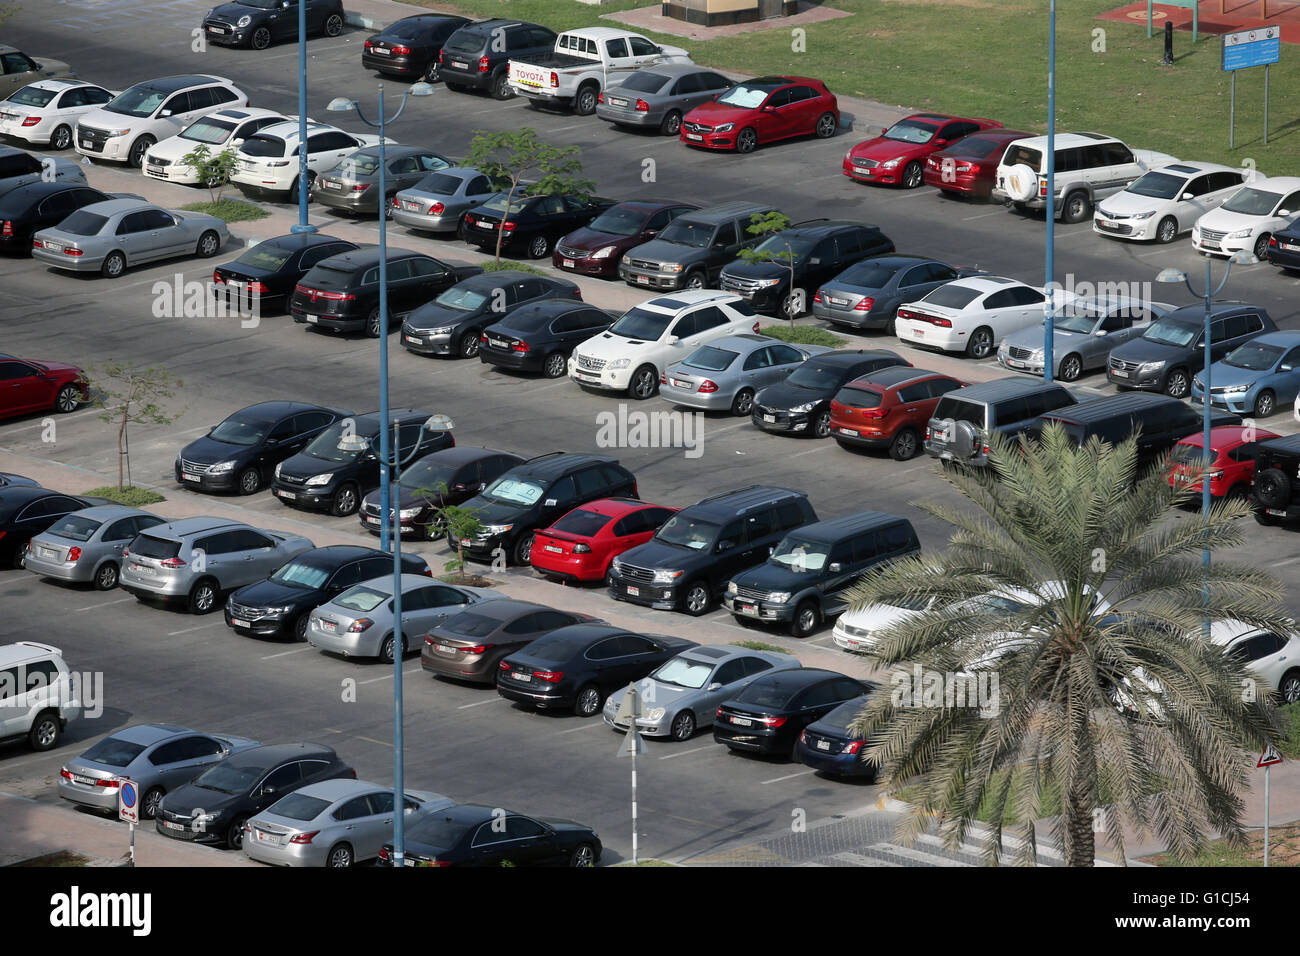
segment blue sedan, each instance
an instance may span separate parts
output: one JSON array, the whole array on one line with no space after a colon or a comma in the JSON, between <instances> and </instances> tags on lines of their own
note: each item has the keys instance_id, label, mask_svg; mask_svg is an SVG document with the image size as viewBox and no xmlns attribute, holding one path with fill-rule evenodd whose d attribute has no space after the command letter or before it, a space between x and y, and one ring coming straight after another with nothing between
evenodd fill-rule
<instances>
[{"instance_id":1,"label":"blue sedan","mask_svg":"<svg viewBox=\"0 0 1300 956\"><path fill-rule=\"evenodd\" d=\"M844 703L807 727L802 733L797 744L797 759L805 765L830 776L839 778L856 777L875 778L878 768L862 758L869 744L852 733L851 726L868 702L869 695L864 695Z\"/></svg>"},{"instance_id":2,"label":"blue sedan","mask_svg":"<svg viewBox=\"0 0 1300 956\"><path fill-rule=\"evenodd\" d=\"M1280 403L1293 403L1300 394L1300 331L1274 331L1245 343L1211 366L1211 407L1265 419L1274 414ZM1195 376L1191 389L1191 401L1196 404L1203 403L1203 372Z\"/></svg>"}]
</instances>

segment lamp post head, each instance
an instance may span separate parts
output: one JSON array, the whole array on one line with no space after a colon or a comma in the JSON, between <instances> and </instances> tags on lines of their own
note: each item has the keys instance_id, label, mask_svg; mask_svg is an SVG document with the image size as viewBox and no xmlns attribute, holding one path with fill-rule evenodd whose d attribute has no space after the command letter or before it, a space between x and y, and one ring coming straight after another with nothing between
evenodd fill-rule
<instances>
[{"instance_id":1,"label":"lamp post head","mask_svg":"<svg viewBox=\"0 0 1300 956\"><path fill-rule=\"evenodd\" d=\"M445 414L437 413L430 416L425 423L424 427L430 431L451 431L455 426L454 420Z\"/></svg>"},{"instance_id":2,"label":"lamp post head","mask_svg":"<svg viewBox=\"0 0 1300 956\"><path fill-rule=\"evenodd\" d=\"M337 448L342 451L355 452L363 452L369 450L370 446L369 440L356 434L342 435L337 444Z\"/></svg>"},{"instance_id":3,"label":"lamp post head","mask_svg":"<svg viewBox=\"0 0 1300 956\"><path fill-rule=\"evenodd\" d=\"M358 106L357 101L341 97L335 97L326 107L327 111L344 112L353 110Z\"/></svg>"},{"instance_id":4,"label":"lamp post head","mask_svg":"<svg viewBox=\"0 0 1300 956\"><path fill-rule=\"evenodd\" d=\"M1230 257L1229 262L1233 264L1242 265L1251 265L1258 264L1261 260L1251 252L1246 250L1241 250Z\"/></svg>"},{"instance_id":5,"label":"lamp post head","mask_svg":"<svg viewBox=\"0 0 1300 956\"><path fill-rule=\"evenodd\" d=\"M1177 283L1187 281L1187 276L1185 272L1172 268L1166 268L1156 275L1156 281L1160 283Z\"/></svg>"}]
</instances>

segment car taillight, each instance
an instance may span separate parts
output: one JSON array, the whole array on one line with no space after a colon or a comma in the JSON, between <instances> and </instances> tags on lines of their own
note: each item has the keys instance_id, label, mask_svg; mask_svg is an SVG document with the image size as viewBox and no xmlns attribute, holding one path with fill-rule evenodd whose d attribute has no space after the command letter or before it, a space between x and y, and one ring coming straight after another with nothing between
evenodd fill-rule
<instances>
[{"instance_id":1,"label":"car taillight","mask_svg":"<svg viewBox=\"0 0 1300 956\"><path fill-rule=\"evenodd\" d=\"M858 753L863 743L861 740L850 741L842 750L841 753L853 755Z\"/></svg>"},{"instance_id":2,"label":"car taillight","mask_svg":"<svg viewBox=\"0 0 1300 956\"><path fill-rule=\"evenodd\" d=\"M807 743L807 735L806 730L801 732L799 738L800 743Z\"/></svg>"},{"instance_id":3,"label":"car taillight","mask_svg":"<svg viewBox=\"0 0 1300 956\"><path fill-rule=\"evenodd\" d=\"M499 669L506 671L510 670L512 665L506 660L502 660L499 664Z\"/></svg>"},{"instance_id":4,"label":"car taillight","mask_svg":"<svg viewBox=\"0 0 1300 956\"><path fill-rule=\"evenodd\" d=\"M480 343L487 343L488 339L486 332L480 333Z\"/></svg>"},{"instance_id":5,"label":"car taillight","mask_svg":"<svg viewBox=\"0 0 1300 956\"><path fill-rule=\"evenodd\" d=\"M598 93L597 102L599 104L605 104L605 98L603 92Z\"/></svg>"},{"instance_id":6,"label":"car taillight","mask_svg":"<svg viewBox=\"0 0 1300 956\"><path fill-rule=\"evenodd\" d=\"M513 231L516 227L516 223L509 221L507 221L502 224L502 227L505 232L509 232Z\"/></svg>"},{"instance_id":7,"label":"car taillight","mask_svg":"<svg viewBox=\"0 0 1300 956\"><path fill-rule=\"evenodd\" d=\"M1270 236L1268 244L1269 248L1275 248L1278 246L1278 242L1276 238L1272 236ZM5 223L6 230L5 234L9 234L7 230L8 230L9 223Z\"/></svg>"},{"instance_id":8,"label":"car taillight","mask_svg":"<svg viewBox=\"0 0 1300 956\"><path fill-rule=\"evenodd\" d=\"M22 125L24 127L29 127L37 125L41 121L41 116L29 116L24 119Z\"/></svg>"},{"instance_id":9,"label":"car taillight","mask_svg":"<svg viewBox=\"0 0 1300 956\"><path fill-rule=\"evenodd\" d=\"M72 774L64 767L60 769L60 775L62 778L70 780L73 779Z\"/></svg>"},{"instance_id":10,"label":"car taillight","mask_svg":"<svg viewBox=\"0 0 1300 956\"><path fill-rule=\"evenodd\" d=\"M765 726L775 728L783 726L787 721L787 717L760 717L755 720Z\"/></svg>"},{"instance_id":11,"label":"car taillight","mask_svg":"<svg viewBox=\"0 0 1300 956\"><path fill-rule=\"evenodd\" d=\"M575 289L571 294L573 298L582 301L582 294L580 289Z\"/></svg>"},{"instance_id":12,"label":"car taillight","mask_svg":"<svg viewBox=\"0 0 1300 956\"><path fill-rule=\"evenodd\" d=\"M353 768L348 768L343 775L351 779L357 779L357 771Z\"/></svg>"},{"instance_id":13,"label":"car taillight","mask_svg":"<svg viewBox=\"0 0 1300 956\"><path fill-rule=\"evenodd\" d=\"M218 272L214 270L212 280L214 284L224 284L224 280Z\"/></svg>"},{"instance_id":14,"label":"car taillight","mask_svg":"<svg viewBox=\"0 0 1300 956\"><path fill-rule=\"evenodd\" d=\"M719 706L715 714L715 717L723 717L723 707Z\"/></svg>"},{"instance_id":15,"label":"car taillight","mask_svg":"<svg viewBox=\"0 0 1300 956\"><path fill-rule=\"evenodd\" d=\"M854 307L854 311L870 311L874 306L874 298L868 297L863 297Z\"/></svg>"},{"instance_id":16,"label":"car taillight","mask_svg":"<svg viewBox=\"0 0 1300 956\"><path fill-rule=\"evenodd\" d=\"M0 225L0 234L7 237L13 235L12 222L10 221L4 221L2 225Z\"/></svg>"},{"instance_id":17,"label":"car taillight","mask_svg":"<svg viewBox=\"0 0 1300 956\"><path fill-rule=\"evenodd\" d=\"M1038 194L1040 198L1045 198L1047 194L1047 183L1045 178L1041 178L1039 188Z\"/></svg>"},{"instance_id":18,"label":"car taillight","mask_svg":"<svg viewBox=\"0 0 1300 956\"><path fill-rule=\"evenodd\" d=\"M367 39L364 44L365 49L369 51L372 47L372 41L369 39Z\"/></svg>"},{"instance_id":19,"label":"car taillight","mask_svg":"<svg viewBox=\"0 0 1300 956\"><path fill-rule=\"evenodd\" d=\"M990 446L986 444L982 446L982 454L987 455L991 454L991 450Z\"/></svg>"},{"instance_id":20,"label":"car taillight","mask_svg":"<svg viewBox=\"0 0 1300 956\"><path fill-rule=\"evenodd\" d=\"M875 408L863 408L857 410L862 417L868 419L881 419L885 417L889 414L889 409L877 407Z\"/></svg>"},{"instance_id":21,"label":"car taillight","mask_svg":"<svg viewBox=\"0 0 1300 956\"><path fill-rule=\"evenodd\" d=\"M380 848L378 856L379 860L390 861L390 853L388 847L385 846Z\"/></svg>"},{"instance_id":22,"label":"car taillight","mask_svg":"<svg viewBox=\"0 0 1300 956\"><path fill-rule=\"evenodd\" d=\"M396 46L391 49L392 55L405 56L411 54L411 48L404 46Z\"/></svg>"},{"instance_id":23,"label":"car taillight","mask_svg":"<svg viewBox=\"0 0 1300 956\"><path fill-rule=\"evenodd\" d=\"M968 173L974 170L975 168L974 164L964 163L956 164L955 171L958 173Z\"/></svg>"},{"instance_id":24,"label":"car taillight","mask_svg":"<svg viewBox=\"0 0 1300 956\"><path fill-rule=\"evenodd\" d=\"M428 209L429 214L438 215L443 214L445 207L441 202L436 202L430 206L429 211Z\"/></svg>"},{"instance_id":25,"label":"car taillight","mask_svg":"<svg viewBox=\"0 0 1300 956\"><path fill-rule=\"evenodd\" d=\"M108 789L114 789L119 787L120 781L115 778L107 778L105 779L98 779L94 782L96 786Z\"/></svg>"},{"instance_id":26,"label":"car taillight","mask_svg":"<svg viewBox=\"0 0 1300 956\"><path fill-rule=\"evenodd\" d=\"M254 281L249 284L249 290L256 294L262 295L267 294L269 290L267 286L260 281Z\"/></svg>"},{"instance_id":27,"label":"car taillight","mask_svg":"<svg viewBox=\"0 0 1300 956\"><path fill-rule=\"evenodd\" d=\"M712 393L718 391L718 385L710 380L706 380L702 381L698 388L698 392L705 393Z\"/></svg>"},{"instance_id":28,"label":"car taillight","mask_svg":"<svg viewBox=\"0 0 1300 956\"><path fill-rule=\"evenodd\" d=\"M295 286L295 292L300 292L312 299L324 299L330 301L351 301L355 299L355 294L350 293L332 292L313 289L300 284Z\"/></svg>"},{"instance_id":29,"label":"car taillight","mask_svg":"<svg viewBox=\"0 0 1300 956\"><path fill-rule=\"evenodd\" d=\"M514 343L511 347L512 351L523 353L530 351L530 347L528 343L521 341Z\"/></svg>"},{"instance_id":30,"label":"car taillight","mask_svg":"<svg viewBox=\"0 0 1300 956\"><path fill-rule=\"evenodd\" d=\"M896 318L903 319L912 319L916 317L915 313L908 310L900 309L896 313Z\"/></svg>"},{"instance_id":31,"label":"car taillight","mask_svg":"<svg viewBox=\"0 0 1300 956\"><path fill-rule=\"evenodd\" d=\"M591 553L591 548L587 545L583 543L574 544L573 553L578 554L584 554Z\"/></svg>"},{"instance_id":32,"label":"car taillight","mask_svg":"<svg viewBox=\"0 0 1300 956\"><path fill-rule=\"evenodd\" d=\"M76 257L82 256L84 254L82 250L74 248L65 248L63 251L65 255Z\"/></svg>"},{"instance_id":33,"label":"car taillight","mask_svg":"<svg viewBox=\"0 0 1300 956\"><path fill-rule=\"evenodd\" d=\"M69 563L74 563L78 561L82 553L82 548L74 546L68 550L67 561Z\"/></svg>"},{"instance_id":34,"label":"car taillight","mask_svg":"<svg viewBox=\"0 0 1300 956\"><path fill-rule=\"evenodd\" d=\"M550 86L553 88L558 88L558 73L553 70L550 74Z\"/></svg>"},{"instance_id":35,"label":"car taillight","mask_svg":"<svg viewBox=\"0 0 1300 956\"><path fill-rule=\"evenodd\" d=\"M361 618L352 622L348 628L348 633L359 633L365 631L374 623L371 619L365 618Z\"/></svg>"},{"instance_id":36,"label":"car taillight","mask_svg":"<svg viewBox=\"0 0 1300 956\"><path fill-rule=\"evenodd\" d=\"M463 648L464 652L468 654L482 654L495 645L481 644L471 647Z\"/></svg>"},{"instance_id":37,"label":"car taillight","mask_svg":"<svg viewBox=\"0 0 1300 956\"><path fill-rule=\"evenodd\" d=\"M550 683L558 683L564 677L564 672L560 671L534 671L533 676L540 680Z\"/></svg>"},{"instance_id":38,"label":"car taillight","mask_svg":"<svg viewBox=\"0 0 1300 956\"><path fill-rule=\"evenodd\" d=\"M129 548L124 548L122 552L123 559L130 556Z\"/></svg>"},{"instance_id":39,"label":"car taillight","mask_svg":"<svg viewBox=\"0 0 1300 956\"><path fill-rule=\"evenodd\" d=\"M478 72L485 73L490 71L490 62L488 56L482 56L478 62Z\"/></svg>"},{"instance_id":40,"label":"car taillight","mask_svg":"<svg viewBox=\"0 0 1300 956\"><path fill-rule=\"evenodd\" d=\"M33 243L33 248L42 248L44 245L43 241L34 238Z\"/></svg>"},{"instance_id":41,"label":"car taillight","mask_svg":"<svg viewBox=\"0 0 1300 956\"><path fill-rule=\"evenodd\" d=\"M752 332L755 334L759 334L760 325L759 321L755 321L752 327Z\"/></svg>"},{"instance_id":42,"label":"car taillight","mask_svg":"<svg viewBox=\"0 0 1300 956\"><path fill-rule=\"evenodd\" d=\"M818 289L815 294L813 300L814 304L819 304L823 302L822 290Z\"/></svg>"},{"instance_id":43,"label":"car taillight","mask_svg":"<svg viewBox=\"0 0 1300 956\"><path fill-rule=\"evenodd\" d=\"M441 65L444 61L444 54L442 50L440 50L438 56L438 61Z\"/></svg>"},{"instance_id":44,"label":"car taillight","mask_svg":"<svg viewBox=\"0 0 1300 956\"><path fill-rule=\"evenodd\" d=\"M666 374L666 370L662 371L661 370L660 381L661 384L667 384L668 379Z\"/></svg>"},{"instance_id":45,"label":"car taillight","mask_svg":"<svg viewBox=\"0 0 1300 956\"><path fill-rule=\"evenodd\" d=\"M648 103L642 99L638 99L635 104L635 111L644 112L648 112L649 108Z\"/></svg>"},{"instance_id":46,"label":"car taillight","mask_svg":"<svg viewBox=\"0 0 1300 956\"><path fill-rule=\"evenodd\" d=\"M296 834L290 839L289 843L301 845L310 844L315 836L321 831L310 831Z\"/></svg>"},{"instance_id":47,"label":"car taillight","mask_svg":"<svg viewBox=\"0 0 1300 956\"><path fill-rule=\"evenodd\" d=\"M369 188L369 184L359 184L361 183L352 185L351 192L355 194L358 194L363 192Z\"/></svg>"},{"instance_id":48,"label":"car taillight","mask_svg":"<svg viewBox=\"0 0 1300 956\"><path fill-rule=\"evenodd\" d=\"M164 568L175 569L186 567L186 560L179 558L161 559L160 564Z\"/></svg>"}]
</instances>

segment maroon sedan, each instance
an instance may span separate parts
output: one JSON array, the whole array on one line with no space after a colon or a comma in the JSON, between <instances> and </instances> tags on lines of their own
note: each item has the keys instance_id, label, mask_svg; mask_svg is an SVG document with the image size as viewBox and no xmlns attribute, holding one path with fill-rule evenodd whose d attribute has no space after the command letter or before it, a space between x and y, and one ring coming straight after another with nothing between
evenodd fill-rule
<instances>
[{"instance_id":1,"label":"maroon sedan","mask_svg":"<svg viewBox=\"0 0 1300 956\"><path fill-rule=\"evenodd\" d=\"M24 360L8 355L0 354L0 418L47 411L52 409L65 413L74 411L79 405L91 400L84 373L80 368L69 364Z\"/></svg>"},{"instance_id":2,"label":"maroon sedan","mask_svg":"<svg viewBox=\"0 0 1300 956\"><path fill-rule=\"evenodd\" d=\"M997 121L981 118L961 118L943 114L924 113L911 116L882 131L881 135L858 144L848 151L842 162L843 173L854 180L916 188L922 184L926 161L931 154L973 133L1002 126Z\"/></svg>"},{"instance_id":3,"label":"maroon sedan","mask_svg":"<svg viewBox=\"0 0 1300 956\"><path fill-rule=\"evenodd\" d=\"M836 98L820 80L796 76L767 76L741 82L687 113L681 124L680 140L690 146L749 153L759 145L799 136L814 135L820 138L830 138L838 130L839 112Z\"/></svg>"},{"instance_id":4,"label":"maroon sedan","mask_svg":"<svg viewBox=\"0 0 1300 956\"><path fill-rule=\"evenodd\" d=\"M553 255L553 265L558 269L611 279L618 279L618 265L623 255L631 249L650 240L670 222L682 213L698 209L698 205L687 203L669 203L649 201L628 201L610 207L589 224L570 233L557 242Z\"/></svg>"},{"instance_id":5,"label":"maroon sedan","mask_svg":"<svg viewBox=\"0 0 1300 956\"><path fill-rule=\"evenodd\" d=\"M950 194L988 200L993 185L996 171L1007 144L1036 134L1003 128L984 131L967 136L947 148L934 153L927 159L923 182Z\"/></svg>"}]
</instances>

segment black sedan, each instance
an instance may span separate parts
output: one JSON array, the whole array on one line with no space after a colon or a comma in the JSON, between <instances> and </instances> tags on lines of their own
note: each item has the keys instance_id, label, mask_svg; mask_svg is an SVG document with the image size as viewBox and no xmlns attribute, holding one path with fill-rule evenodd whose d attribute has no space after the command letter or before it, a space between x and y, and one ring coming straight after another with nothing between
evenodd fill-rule
<instances>
[{"instance_id":1,"label":"black sedan","mask_svg":"<svg viewBox=\"0 0 1300 956\"><path fill-rule=\"evenodd\" d=\"M376 246L332 256L316 264L296 286L290 302L290 310L295 322L330 331L362 331L370 337L379 337L381 328L379 303L381 254ZM386 267L389 331L395 331L401 319L448 288L468 277L484 272L481 267L450 264L416 252L389 247Z\"/></svg>"},{"instance_id":2,"label":"black sedan","mask_svg":"<svg viewBox=\"0 0 1300 956\"><path fill-rule=\"evenodd\" d=\"M577 716L590 717L599 713L607 696L614 691L646 676L664 662L690 647L698 646L693 641L661 635L640 635L602 624L583 624L560 629L535 640L523 650L507 656L498 666L497 693L509 700L542 709L571 709Z\"/></svg>"},{"instance_id":3,"label":"black sedan","mask_svg":"<svg viewBox=\"0 0 1300 956\"><path fill-rule=\"evenodd\" d=\"M1300 216L1285 227L1276 231L1269 239L1266 256L1268 263L1280 267L1285 271L1293 272L1300 271Z\"/></svg>"},{"instance_id":4,"label":"black sedan","mask_svg":"<svg viewBox=\"0 0 1300 956\"><path fill-rule=\"evenodd\" d=\"M524 462L520 456L481 447L457 446L430 453L401 471L397 508L403 537L433 538L445 535L439 509L447 505L460 505L477 495L480 491L506 471ZM380 534L383 523L379 491L372 491L363 498L359 513L362 527L374 534ZM391 510L387 523L391 531L392 517ZM444 485L447 491L438 493Z\"/></svg>"},{"instance_id":5,"label":"black sedan","mask_svg":"<svg viewBox=\"0 0 1300 956\"><path fill-rule=\"evenodd\" d=\"M833 777L875 779L878 768L863 758L870 744L851 731L851 726L868 702L870 696L864 695L839 705L825 716L809 725L799 735L795 758L805 765Z\"/></svg>"},{"instance_id":6,"label":"black sedan","mask_svg":"<svg viewBox=\"0 0 1300 956\"><path fill-rule=\"evenodd\" d=\"M423 669L432 674L479 684L494 685L502 659L544 635L564 627L597 621L592 616L577 612L556 609L526 601L506 599L482 602L456 614L430 629L425 636L421 659Z\"/></svg>"},{"instance_id":7,"label":"black sedan","mask_svg":"<svg viewBox=\"0 0 1300 956\"><path fill-rule=\"evenodd\" d=\"M353 414L347 411L288 401L274 401L256 404L237 411L215 426L204 436L184 446L174 463L175 477L178 484L203 492L236 491L243 495L253 494L272 478L276 466L301 450L328 426Z\"/></svg>"},{"instance_id":8,"label":"black sedan","mask_svg":"<svg viewBox=\"0 0 1300 956\"><path fill-rule=\"evenodd\" d=\"M296 40L298 36L298 9L296 4L285 0L237 0L213 7L203 19L201 28L208 41L217 45L244 46L263 51L276 40ZM342 33L344 26L344 11L341 0L309 0L305 11L306 31L308 35L321 34L335 38Z\"/></svg>"},{"instance_id":9,"label":"black sedan","mask_svg":"<svg viewBox=\"0 0 1300 956\"><path fill-rule=\"evenodd\" d=\"M840 389L851 380L885 367L907 366L911 364L892 351L859 349L827 352L810 357L781 382L763 388L755 395L751 418L752 423L764 431L790 433L822 438L830 434L830 402Z\"/></svg>"},{"instance_id":10,"label":"black sedan","mask_svg":"<svg viewBox=\"0 0 1300 956\"><path fill-rule=\"evenodd\" d=\"M360 248L354 243L322 233L292 233L264 240L246 251L236 259L217 267L213 274L214 287L236 303L248 306L255 302L261 314L273 309L285 310L296 285L310 269L323 259Z\"/></svg>"},{"instance_id":11,"label":"black sedan","mask_svg":"<svg viewBox=\"0 0 1300 956\"><path fill-rule=\"evenodd\" d=\"M69 514L92 506L112 504L108 499L78 495L70 495L34 485L7 485L0 489L0 567L20 568L27 544L33 536L45 531L57 521Z\"/></svg>"},{"instance_id":12,"label":"black sedan","mask_svg":"<svg viewBox=\"0 0 1300 956\"><path fill-rule=\"evenodd\" d=\"M32 236L37 231L55 226L73 212L85 206L118 198L141 198L126 194L109 194L80 183L61 181L38 181L16 188L0 196L0 250L30 256L32 248Z\"/></svg>"},{"instance_id":13,"label":"black sedan","mask_svg":"<svg viewBox=\"0 0 1300 956\"><path fill-rule=\"evenodd\" d=\"M500 232L502 254L521 252L533 259L542 259L549 255L556 242L573 231L586 226L607 209L615 205L615 200L576 195L551 195L529 196L516 194L507 204L507 193L503 192L465 214L461 228L461 238L488 251L495 249Z\"/></svg>"},{"instance_id":14,"label":"black sedan","mask_svg":"<svg viewBox=\"0 0 1300 956\"><path fill-rule=\"evenodd\" d=\"M922 257L902 255L887 255L856 262L817 288L812 303L813 316L853 330L881 330L893 336L895 315L900 304L920 299L938 287L958 278L978 274L979 270L957 268L940 261Z\"/></svg>"},{"instance_id":15,"label":"black sedan","mask_svg":"<svg viewBox=\"0 0 1300 956\"><path fill-rule=\"evenodd\" d=\"M310 612L356 584L393 573L393 558L391 554L375 549L349 545L333 545L303 552L284 564L266 579L246 586L229 595L225 608L225 622L237 633L248 636L305 640ZM427 562L418 555L401 554L403 573L432 576Z\"/></svg>"},{"instance_id":16,"label":"black sedan","mask_svg":"<svg viewBox=\"0 0 1300 956\"><path fill-rule=\"evenodd\" d=\"M481 338L479 356L481 361L501 368L519 371L539 371L549 378L562 378L567 372L567 360L577 345L606 330L620 316L574 299L556 299L519 308L486 329Z\"/></svg>"},{"instance_id":17,"label":"black sedan","mask_svg":"<svg viewBox=\"0 0 1300 956\"><path fill-rule=\"evenodd\" d=\"M452 355L468 358L478 355L483 329L527 303L559 298L581 299L581 290L567 279L539 276L515 270L504 270L472 276L441 293L437 298L414 311L402 325L401 345L410 351L426 355Z\"/></svg>"},{"instance_id":18,"label":"black sedan","mask_svg":"<svg viewBox=\"0 0 1300 956\"><path fill-rule=\"evenodd\" d=\"M381 32L366 40L362 56L362 67L387 75L420 79L430 83L439 81L439 59L444 41L454 32L471 21L465 18L451 15L414 15L397 20Z\"/></svg>"},{"instance_id":19,"label":"black sedan","mask_svg":"<svg viewBox=\"0 0 1300 956\"><path fill-rule=\"evenodd\" d=\"M787 756L796 761L800 759L799 738L806 727L824 717L840 705L870 692L870 685L836 672L814 668L801 668L773 673L759 677L734 698L725 702L718 708L713 727L714 740L735 751Z\"/></svg>"},{"instance_id":20,"label":"black sedan","mask_svg":"<svg viewBox=\"0 0 1300 956\"><path fill-rule=\"evenodd\" d=\"M591 867L599 861L603 847L594 829L572 821L531 817L494 807L471 805L456 805L420 816L404 830L405 866L532 866L561 865ZM380 848L377 866L393 866L393 843L386 843Z\"/></svg>"}]
</instances>

